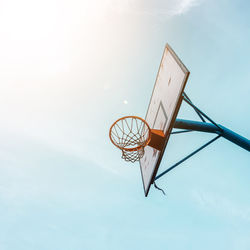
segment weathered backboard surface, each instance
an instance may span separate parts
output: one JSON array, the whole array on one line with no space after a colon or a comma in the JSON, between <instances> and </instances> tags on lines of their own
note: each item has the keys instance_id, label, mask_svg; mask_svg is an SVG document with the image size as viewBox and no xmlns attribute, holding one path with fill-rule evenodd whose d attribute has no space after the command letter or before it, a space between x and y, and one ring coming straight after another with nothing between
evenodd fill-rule
<instances>
[{"instance_id":1,"label":"weathered backboard surface","mask_svg":"<svg viewBox=\"0 0 250 250\"><path fill-rule=\"evenodd\" d=\"M163 150L159 151L149 146L145 147L145 154L140 160L140 165L144 188L145 196L147 196L151 185L153 183L163 155L172 129L182 101L182 96L189 74L190 73L168 44L167 44L164 51L151 98L145 119L148 123L151 129L159 129L164 131L165 139Z\"/></svg>"}]
</instances>

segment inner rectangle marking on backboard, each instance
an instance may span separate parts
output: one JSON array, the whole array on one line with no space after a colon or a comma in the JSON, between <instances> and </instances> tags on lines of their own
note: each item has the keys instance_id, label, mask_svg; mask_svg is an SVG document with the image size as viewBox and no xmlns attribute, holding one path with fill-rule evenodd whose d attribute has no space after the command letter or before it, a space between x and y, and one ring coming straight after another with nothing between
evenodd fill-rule
<instances>
[{"instance_id":1,"label":"inner rectangle marking on backboard","mask_svg":"<svg viewBox=\"0 0 250 250\"><path fill-rule=\"evenodd\" d=\"M159 104L157 112L155 118L153 125L153 129L158 129L164 131L165 131L165 129L167 122L168 118L165 110L161 101L160 100L160 104Z\"/></svg>"}]
</instances>

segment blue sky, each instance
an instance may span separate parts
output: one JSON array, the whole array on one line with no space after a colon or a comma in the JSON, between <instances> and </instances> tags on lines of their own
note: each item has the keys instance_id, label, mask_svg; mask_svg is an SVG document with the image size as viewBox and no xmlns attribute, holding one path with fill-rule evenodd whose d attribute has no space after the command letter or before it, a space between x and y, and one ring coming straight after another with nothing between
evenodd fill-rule
<instances>
[{"instance_id":1,"label":"blue sky","mask_svg":"<svg viewBox=\"0 0 250 250\"><path fill-rule=\"evenodd\" d=\"M249 13L250 6L247 1L170 0L144 1L119 0L67 1L47 0L40 2L27 0L21 1L12 0L0 2L0 116L0 250L47 250L150 249L193 250L200 249L250 250L250 158L248 152L223 139L219 140L156 182L165 191L167 196L155 189L151 189L148 198L144 197L139 165L123 162L120 153L110 142L108 136L109 127L116 119L124 115L145 116L165 43L169 43L191 72L186 88L187 93L194 103L217 122L250 139L249 95L250 91L249 79L250 31ZM195 132L187 135L171 136L159 173L214 136ZM178 118L198 119L195 113L183 103Z\"/></svg>"}]
</instances>

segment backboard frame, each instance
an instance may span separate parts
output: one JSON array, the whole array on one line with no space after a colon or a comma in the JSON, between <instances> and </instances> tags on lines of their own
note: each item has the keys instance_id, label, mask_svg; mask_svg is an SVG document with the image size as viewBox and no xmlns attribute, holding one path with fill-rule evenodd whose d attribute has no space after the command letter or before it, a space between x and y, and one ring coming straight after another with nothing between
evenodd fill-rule
<instances>
[{"instance_id":1,"label":"backboard frame","mask_svg":"<svg viewBox=\"0 0 250 250\"><path fill-rule=\"evenodd\" d=\"M168 51L183 72L184 73L184 77L182 82L181 83L175 104L173 109L173 113L171 117L169 118L171 119L169 123L168 127L165 133L165 137L164 141L163 148L158 154L158 158L154 167L151 173L150 181L146 184L143 175L143 171L142 160L140 160L140 167L143 185L145 195L147 198L150 188L154 181L167 145L170 135L171 132L182 102L183 96L182 96L190 73L186 67L179 58L170 46L169 44L166 44L158 71L154 86L150 100L145 118L147 122L147 118L152 101L155 90L158 83L159 76L161 69L163 65L164 56L166 56ZM159 105L156 114L152 129L154 128L154 125L157 119L160 109L162 110L162 113L166 120L165 119L165 124L162 125L164 129L167 123L168 118L166 114L166 112L162 103L160 100ZM169 80L170 82L171 80L171 76ZM165 84L169 84L169 82L168 83Z\"/></svg>"}]
</instances>

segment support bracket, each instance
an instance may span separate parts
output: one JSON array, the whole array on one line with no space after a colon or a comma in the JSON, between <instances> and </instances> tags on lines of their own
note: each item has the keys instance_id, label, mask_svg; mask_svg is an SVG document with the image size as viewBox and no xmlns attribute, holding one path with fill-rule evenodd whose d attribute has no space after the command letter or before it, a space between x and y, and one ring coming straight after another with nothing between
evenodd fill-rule
<instances>
[{"instance_id":1,"label":"support bracket","mask_svg":"<svg viewBox=\"0 0 250 250\"><path fill-rule=\"evenodd\" d=\"M174 134L188 132L195 131L218 134L217 135L217 136L185 157L169 168L162 173L155 177L155 181L188 159L192 156L200 151L219 138L222 137L232 142L246 150L250 152L250 140L247 139L223 126L216 123L209 117L192 103L185 93L183 95L183 100L193 108L199 116L201 118L202 122L179 119L176 119L175 123L174 124L174 128L181 129L183 130L181 131L175 131L170 134ZM210 123L205 122L205 117Z\"/></svg>"},{"instance_id":2,"label":"support bracket","mask_svg":"<svg viewBox=\"0 0 250 250\"><path fill-rule=\"evenodd\" d=\"M163 149L165 138L164 132L162 130L152 129L151 130L151 139L148 145L149 146L153 147L153 148L158 150L161 151Z\"/></svg>"}]
</instances>

